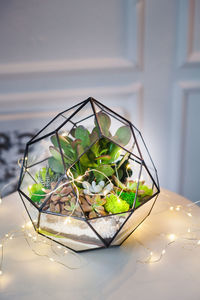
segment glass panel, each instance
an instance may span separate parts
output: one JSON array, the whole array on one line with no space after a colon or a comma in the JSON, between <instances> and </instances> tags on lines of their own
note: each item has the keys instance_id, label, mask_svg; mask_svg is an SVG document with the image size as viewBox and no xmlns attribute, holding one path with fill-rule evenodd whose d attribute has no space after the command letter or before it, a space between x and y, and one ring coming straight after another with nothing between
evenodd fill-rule
<instances>
[{"instance_id":1,"label":"glass panel","mask_svg":"<svg viewBox=\"0 0 200 300\"><path fill-rule=\"evenodd\" d=\"M138 150L129 122L126 121L116 115L109 110L98 104L97 106L95 103L95 109L97 112L97 116L99 124L101 128L102 134L106 137L110 139L117 144L138 157L140 157Z\"/></svg>"},{"instance_id":2,"label":"glass panel","mask_svg":"<svg viewBox=\"0 0 200 300\"><path fill-rule=\"evenodd\" d=\"M156 199L154 198L153 198L143 205L134 211L128 220L124 225L120 231L111 244L112 245L120 245L128 236L131 232L135 230L140 223L147 217Z\"/></svg>"},{"instance_id":3,"label":"glass panel","mask_svg":"<svg viewBox=\"0 0 200 300\"><path fill-rule=\"evenodd\" d=\"M29 145L28 147L27 164L26 173L22 181L21 188L26 195L40 208L48 197L50 192L55 189L57 185L62 179L65 173L65 169L60 151L58 144L56 135L55 134L35 142Z\"/></svg>"},{"instance_id":4,"label":"glass panel","mask_svg":"<svg viewBox=\"0 0 200 300\"><path fill-rule=\"evenodd\" d=\"M88 220L88 221L98 234L103 238L107 245L108 244L109 244L111 240L120 228L124 223L127 218L130 214L130 212L122 214L121 214L104 217L96 218L98 219Z\"/></svg>"},{"instance_id":5,"label":"glass panel","mask_svg":"<svg viewBox=\"0 0 200 300\"><path fill-rule=\"evenodd\" d=\"M47 124L46 127L45 127L37 133L36 134L34 138L31 140L34 141L41 138L42 137L51 133L55 131L65 120L65 118L61 115L60 114L58 115Z\"/></svg>"},{"instance_id":6,"label":"glass panel","mask_svg":"<svg viewBox=\"0 0 200 300\"><path fill-rule=\"evenodd\" d=\"M65 163L68 169L70 166L72 174L75 178L79 176L84 174L86 170L90 163L89 159L86 153L84 156L83 153L88 150L91 145L99 138L99 132L96 126L95 118L90 102L89 102L69 120L74 124L65 123L58 133L61 147L64 158ZM82 154L82 159L81 157L82 164L78 163L74 166L71 167L78 159Z\"/></svg>"},{"instance_id":7,"label":"glass panel","mask_svg":"<svg viewBox=\"0 0 200 300\"><path fill-rule=\"evenodd\" d=\"M35 229L37 228L39 215L39 210L34 206L19 192L20 196L29 216L30 217L32 222L34 225Z\"/></svg>"},{"instance_id":8,"label":"glass panel","mask_svg":"<svg viewBox=\"0 0 200 300\"><path fill-rule=\"evenodd\" d=\"M33 140L34 141L48 134L49 134L54 131L74 113L82 104L81 102L81 104L77 104L76 106L69 109L60 114L59 114L53 119L41 130L37 133Z\"/></svg>"},{"instance_id":9,"label":"glass panel","mask_svg":"<svg viewBox=\"0 0 200 300\"><path fill-rule=\"evenodd\" d=\"M40 225L39 232L64 245L76 251L88 250L101 247L105 247L103 243L85 221L79 220L74 218L48 214L46 213L41 213L40 221Z\"/></svg>"},{"instance_id":10,"label":"glass panel","mask_svg":"<svg viewBox=\"0 0 200 300\"><path fill-rule=\"evenodd\" d=\"M140 132L136 129L132 127L132 128L135 133L136 138L138 145L139 148L141 153L142 158L144 161L155 182L159 188L158 175L157 177L157 172L152 159L144 141L144 140Z\"/></svg>"},{"instance_id":11,"label":"glass panel","mask_svg":"<svg viewBox=\"0 0 200 300\"><path fill-rule=\"evenodd\" d=\"M35 206L40 207L42 203L45 199L45 193L40 189L42 188L33 190L32 186L33 187L37 187L37 183L34 179L28 172L24 172L23 176L22 174L22 180L19 189L29 198L31 202L35 204Z\"/></svg>"}]
</instances>

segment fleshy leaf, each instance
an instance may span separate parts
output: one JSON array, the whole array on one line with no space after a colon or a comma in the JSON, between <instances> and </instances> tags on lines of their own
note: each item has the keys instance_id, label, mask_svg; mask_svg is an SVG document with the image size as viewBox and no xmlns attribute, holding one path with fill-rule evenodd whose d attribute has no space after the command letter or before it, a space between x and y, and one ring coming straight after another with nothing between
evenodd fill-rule
<instances>
[{"instance_id":1,"label":"fleshy leaf","mask_svg":"<svg viewBox=\"0 0 200 300\"><path fill-rule=\"evenodd\" d=\"M82 146L85 148L89 146L90 144L90 139L88 130L82 126L78 126L75 131L75 135L76 139L80 139L82 142Z\"/></svg>"},{"instance_id":2,"label":"fleshy leaf","mask_svg":"<svg viewBox=\"0 0 200 300\"><path fill-rule=\"evenodd\" d=\"M131 138L131 129L127 126L123 126L119 128L116 132L114 137L113 138L115 142L123 146L126 146L129 142Z\"/></svg>"},{"instance_id":3,"label":"fleshy leaf","mask_svg":"<svg viewBox=\"0 0 200 300\"><path fill-rule=\"evenodd\" d=\"M50 157L48 160L49 167L56 173L62 173L63 175L64 171L64 167L62 163L63 162L61 162L53 157Z\"/></svg>"},{"instance_id":4,"label":"fleshy leaf","mask_svg":"<svg viewBox=\"0 0 200 300\"><path fill-rule=\"evenodd\" d=\"M113 168L109 165L103 165L103 164L95 168L98 171L94 171L94 174L97 180L97 181L104 180L105 180L105 176L109 177L113 175L114 173L114 172Z\"/></svg>"},{"instance_id":5,"label":"fleshy leaf","mask_svg":"<svg viewBox=\"0 0 200 300\"><path fill-rule=\"evenodd\" d=\"M103 112L99 112L97 115L98 121L101 128L103 134L107 136L110 136L109 130L111 125L111 120L109 116Z\"/></svg>"}]
</instances>

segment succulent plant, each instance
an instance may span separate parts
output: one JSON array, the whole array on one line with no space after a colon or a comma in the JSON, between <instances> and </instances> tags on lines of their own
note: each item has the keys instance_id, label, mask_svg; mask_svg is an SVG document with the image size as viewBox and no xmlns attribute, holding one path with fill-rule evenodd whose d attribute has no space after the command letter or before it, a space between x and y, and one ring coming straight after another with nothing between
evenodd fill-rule
<instances>
[{"instance_id":1,"label":"succulent plant","mask_svg":"<svg viewBox=\"0 0 200 300\"><path fill-rule=\"evenodd\" d=\"M102 216L107 214L104 208L104 204L106 203L106 199L101 197L102 196L98 195L99 194L91 196L87 195L82 195L80 198L80 200L82 204L82 208L85 213L88 213L89 218L93 218L98 216Z\"/></svg>"},{"instance_id":2,"label":"succulent plant","mask_svg":"<svg viewBox=\"0 0 200 300\"><path fill-rule=\"evenodd\" d=\"M51 185L52 182L57 181L59 176L52 171L51 168L47 167L44 167L40 169L35 175L36 180L41 183L44 188L49 189L50 189Z\"/></svg>"},{"instance_id":3,"label":"succulent plant","mask_svg":"<svg viewBox=\"0 0 200 300\"><path fill-rule=\"evenodd\" d=\"M77 158L80 157L79 161L70 169L75 177L84 174L87 169L90 168L97 170L92 173L98 182L104 179L105 176L109 177L113 175L115 171L112 164L118 160L122 148L104 137L98 140L99 134L96 122L91 134L87 129L82 126L79 126L70 131L71 137L67 136L65 137L61 135L58 136L59 141L63 154L63 158L66 168L70 167ZM98 119L102 132L111 139L123 146L125 146L129 141L131 137L131 129L127 126L123 126L118 129L113 137L109 131L111 123L110 117L106 114L102 112L98 112ZM64 174L64 167L62 161L62 157L60 152L57 138L55 134L51 139L53 146L48 147L52 156L48 159L49 167L56 173ZM90 149L89 146L94 143ZM86 151L87 147L89 151Z\"/></svg>"},{"instance_id":4,"label":"succulent plant","mask_svg":"<svg viewBox=\"0 0 200 300\"><path fill-rule=\"evenodd\" d=\"M97 185L95 181L92 181L92 184L86 181L82 182L82 187L83 185L84 191L83 189L84 194L96 194L100 193L104 195L108 194L113 188L113 184L111 183L110 183L105 186L105 183L102 179Z\"/></svg>"}]
</instances>

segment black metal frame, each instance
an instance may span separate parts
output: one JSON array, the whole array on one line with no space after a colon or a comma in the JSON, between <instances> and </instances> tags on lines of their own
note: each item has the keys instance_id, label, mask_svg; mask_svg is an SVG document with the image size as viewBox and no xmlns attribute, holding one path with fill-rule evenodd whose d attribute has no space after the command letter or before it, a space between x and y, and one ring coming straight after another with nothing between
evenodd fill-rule
<instances>
[{"instance_id":1,"label":"black metal frame","mask_svg":"<svg viewBox=\"0 0 200 300\"><path fill-rule=\"evenodd\" d=\"M60 214L47 211L43 211L43 207L44 207L49 198L46 199L43 204L39 207L34 203L31 200L21 189L21 185L26 171L30 177L35 181L31 174L29 173L28 169L46 160L47 158L29 166L26 158L28 157L29 147L43 139L54 135L56 136L64 169L64 173L58 182L56 186L65 178L68 179L67 175L67 171L75 165L82 155L84 155L97 141L103 137L111 141L127 152L134 158L130 158L139 164L140 164L140 168L137 187L133 207L126 213L130 212L128 216L112 238L108 242L103 238L101 236L90 223L90 221L100 218L105 218L121 214L119 213L88 219L80 205L84 218L73 216L69 217L86 222L101 242L103 243L104 247L99 247L92 249L83 250L77 251L57 241L56 242L69 249L78 252L88 251L111 247L115 247L118 245L111 245L128 220L133 215L135 210L139 209L153 198L155 197L155 199L150 210L146 216L123 240L119 245L121 245L143 221L147 218L156 202L160 189L157 171L150 155L148 149L140 132L132 123L92 97L89 98L58 114L27 143L24 155L23 165L21 169L20 177L18 187L18 191L22 201L29 216L36 231L41 235L55 241L54 239L39 232L38 230L40 223L40 218L41 214L47 214L65 217L66 219L67 215ZM77 124L91 117L95 118L99 133L98 139L89 146L79 157L76 161L75 161L66 169L64 161L63 151L59 139L59 131L66 123L70 122L73 126L77 127ZM136 147L140 157L136 155L110 138L104 135L103 131L99 122L96 110L95 105L103 111L127 126L130 126L134 141ZM135 204L138 192L139 182L142 170L144 167L153 182L153 187L155 186L157 190L148 200L137 208L135 208ZM136 137L135 130L139 135L141 140L146 150L152 164L156 176L157 182L154 179L145 162ZM90 102L93 114L74 123L71 119L82 109L88 104ZM36 227L31 217L24 201L23 197L31 203L38 211L38 222ZM56 120L60 115L65 119L59 127L45 135L38 137L50 124ZM77 108L68 118L62 115L73 108ZM76 194L72 185L73 193Z\"/></svg>"}]
</instances>

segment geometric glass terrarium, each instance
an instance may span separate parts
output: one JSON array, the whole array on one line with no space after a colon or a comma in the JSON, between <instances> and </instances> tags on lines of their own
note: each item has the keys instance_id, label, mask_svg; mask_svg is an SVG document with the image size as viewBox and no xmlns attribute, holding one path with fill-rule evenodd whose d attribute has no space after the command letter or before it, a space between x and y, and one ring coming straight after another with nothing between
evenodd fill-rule
<instances>
[{"instance_id":1,"label":"geometric glass terrarium","mask_svg":"<svg viewBox=\"0 0 200 300\"><path fill-rule=\"evenodd\" d=\"M133 124L91 97L86 100L59 114L41 130L27 143L18 188L19 194L36 231L40 234L77 252L120 245L145 219L150 213L160 191L157 172L141 134Z\"/></svg>"}]
</instances>

